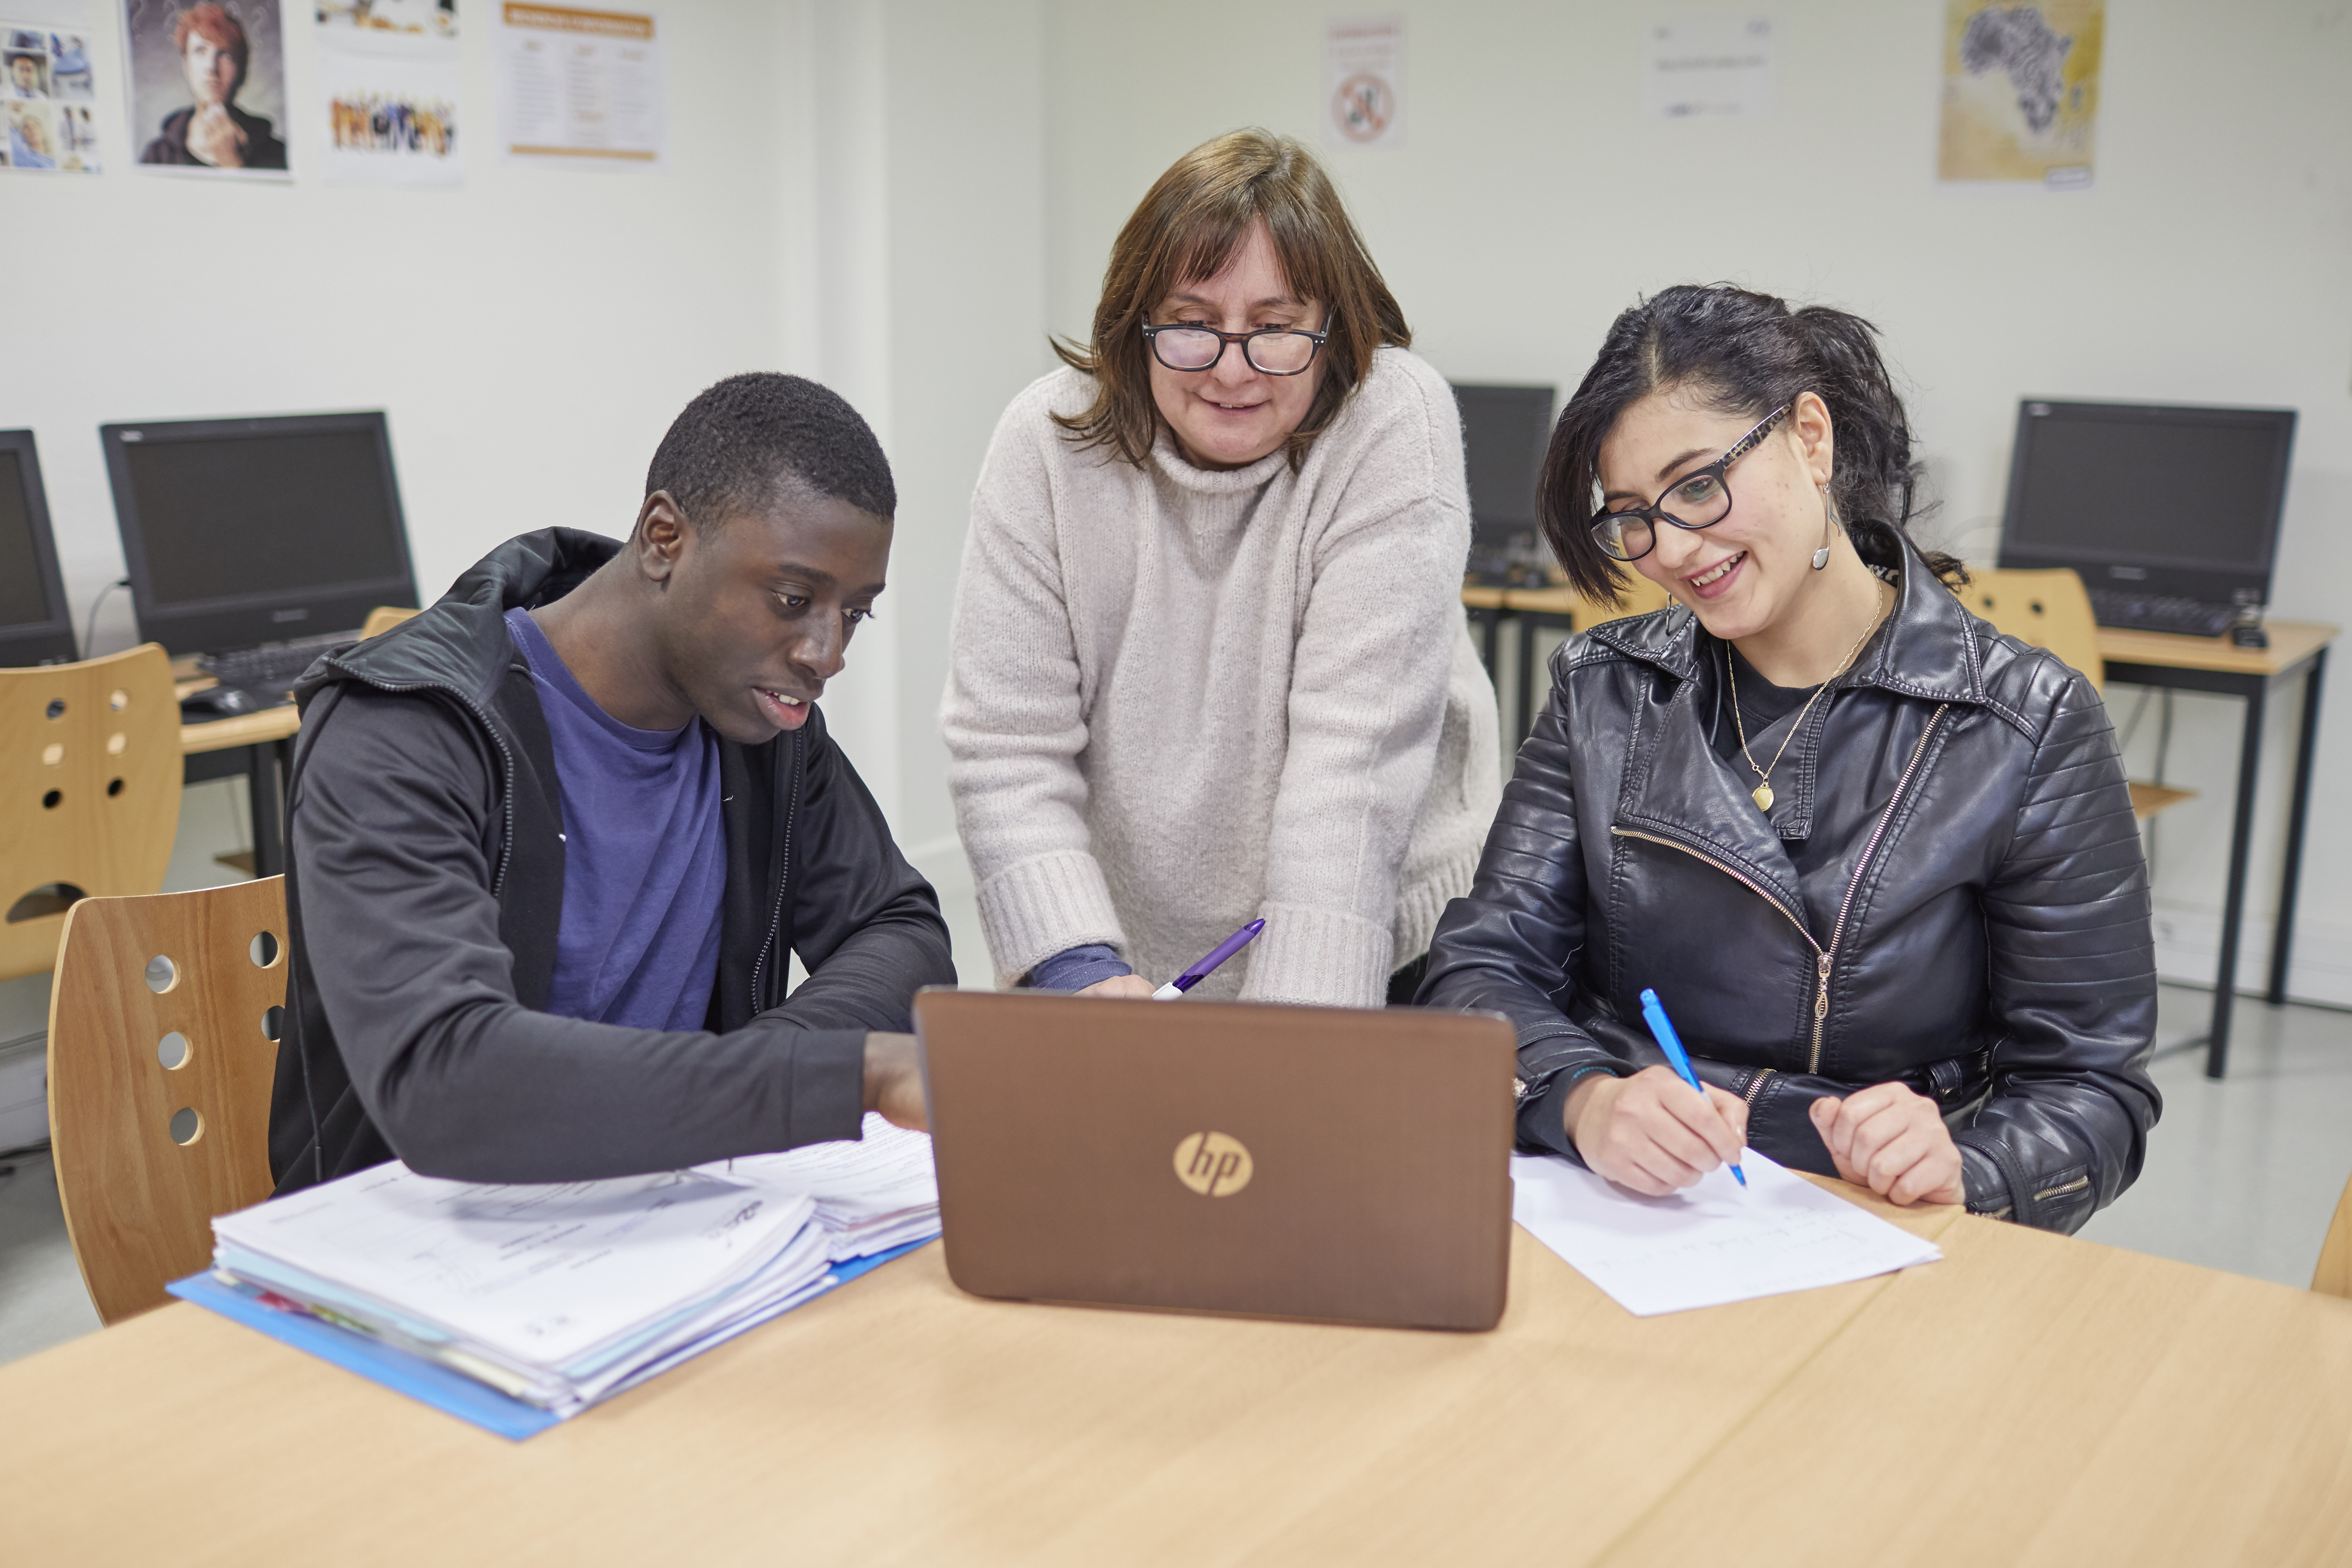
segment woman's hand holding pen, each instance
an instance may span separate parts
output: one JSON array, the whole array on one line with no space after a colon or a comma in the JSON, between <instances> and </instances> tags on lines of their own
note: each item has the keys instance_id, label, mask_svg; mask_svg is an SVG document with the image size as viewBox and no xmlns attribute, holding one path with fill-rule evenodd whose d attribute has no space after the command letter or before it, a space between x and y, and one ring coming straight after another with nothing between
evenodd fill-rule
<instances>
[{"instance_id":1,"label":"woman's hand holding pen","mask_svg":"<svg viewBox=\"0 0 2352 1568\"><path fill-rule=\"evenodd\" d=\"M1737 1160L1745 1143L1747 1103L1720 1088L1708 1087L1701 1098L1668 1067L1654 1065L1626 1078L1594 1073L1570 1090L1564 1111L1565 1128L1587 1166L1611 1182L1644 1196L1660 1197L1694 1185L1711 1168Z\"/></svg>"},{"instance_id":2,"label":"woman's hand holding pen","mask_svg":"<svg viewBox=\"0 0 2352 1568\"><path fill-rule=\"evenodd\" d=\"M1899 1206L1961 1203L1966 1197L1960 1155L1935 1102L1895 1082L1881 1082L1841 1099L1828 1096L1812 1102L1809 1112L1843 1180L1866 1187Z\"/></svg>"}]
</instances>

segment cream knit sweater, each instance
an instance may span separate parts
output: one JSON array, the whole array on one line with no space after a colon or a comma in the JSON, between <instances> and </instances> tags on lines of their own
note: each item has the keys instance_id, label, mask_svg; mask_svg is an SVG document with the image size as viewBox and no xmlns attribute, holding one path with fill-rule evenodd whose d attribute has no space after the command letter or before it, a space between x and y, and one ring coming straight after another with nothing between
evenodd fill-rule
<instances>
[{"instance_id":1,"label":"cream knit sweater","mask_svg":"<svg viewBox=\"0 0 2352 1568\"><path fill-rule=\"evenodd\" d=\"M1165 433L1145 467L1076 444L1048 416L1084 409L1092 388L1076 371L1058 371L1026 388L1001 419L977 485L954 613L942 724L951 756L949 779L999 984L1011 984L1042 959L1081 943L1111 943L1154 984L1170 978L1254 916L1267 921L1260 939L1192 994L1333 1005L1380 1006L1391 970L1423 952L1444 903L1466 891L1500 795L1495 695L1469 637L1458 595L1469 537L1461 434L1450 389L1430 366L1404 350L1386 349L1295 474L1280 452L1238 471L1202 471L1178 455Z\"/></svg>"}]
</instances>

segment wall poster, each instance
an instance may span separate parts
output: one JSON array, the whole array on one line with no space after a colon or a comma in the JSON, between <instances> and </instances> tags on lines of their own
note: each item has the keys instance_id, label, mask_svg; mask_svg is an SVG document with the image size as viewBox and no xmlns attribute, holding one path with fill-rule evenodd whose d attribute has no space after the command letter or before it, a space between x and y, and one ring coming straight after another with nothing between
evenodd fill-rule
<instances>
[{"instance_id":1,"label":"wall poster","mask_svg":"<svg viewBox=\"0 0 2352 1568\"><path fill-rule=\"evenodd\" d=\"M2053 188L2082 188L2092 183L2105 0L2040 0L2033 4L2000 4L1996 0L1947 0L1937 178L1945 182L2037 182Z\"/></svg>"},{"instance_id":2,"label":"wall poster","mask_svg":"<svg viewBox=\"0 0 2352 1568\"><path fill-rule=\"evenodd\" d=\"M320 110L326 138L325 172L331 181L342 183L454 186L462 183L464 145L459 135L460 59L458 0L315 0Z\"/></svg>"},{"instance_id":3,"label":"wall poster","mask_svg":"<svg viewBox=\"0 0 2352 1568\"><path fill-rule=\"evenodd\" d=\"M656 16L505 0L500 6L498 60L501 150L509 159L610 168L659 164L665 152L666 114L660 47Z\"/></svg>"},{"instance_id":4,"label":"wall poster","mask_svg":"<svg viewBox=\"0 0 2352 1568\"><path fill-rule=\"evenodd\" d=\"M288 179L288 151L279 128L287 123L283 62L285 40L277 0L122 0L123 34L128 48L132 137L140 167L227 177Z\"/></svg>"},{"instance_id":5,"label":"wall poster","mask_svg":"<svg viewBox=\"0 0 2352 1568\"><path fill-rule=\"evenodd\" d=\"M0 21L0 120L5 134L0 141L0 167L30 172L96 173L101 169L95 116L95 85L87 30L63 27L33 21Z\"/></svg>"}]
</instances>

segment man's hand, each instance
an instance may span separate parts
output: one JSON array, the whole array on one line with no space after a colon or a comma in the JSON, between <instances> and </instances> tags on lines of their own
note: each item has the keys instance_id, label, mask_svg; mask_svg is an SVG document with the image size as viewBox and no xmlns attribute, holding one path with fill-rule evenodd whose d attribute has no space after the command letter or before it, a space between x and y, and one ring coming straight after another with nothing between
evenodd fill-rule
<instances>
[{"instance_id":1,"label":"man's hand","mask_svg":"<svg viewBox=\"0 0 2352 1568\"><path fill-rule=\"evenodd\" d=\"M1157 988L1140 977L1132 974L1108 978L1081 988L1074 995L1103 998L1118 998L1150 999Z\"/></svg>"},{"instance_id":2,"label":"man's hand","mask_svg":"<svg viewBox=\"0 0 2352 1568\"><path fill-rule=\"evenodd\" d=\"M215 102L200 108L192 118L184 141L191 153L204 162L221 168L243 168L247 135L229 116L224 104Z\"/></svg>"},{"instance_id":3,"label":"man's hand","mask_svg":"<svg viewBox=\"0 0 2352 1568\"><path fill-rule=\"evenodd\" d=\"M863 1081L863 1109L878 1112L896 1125L916 1131L928 1131L928 1111L921 1071L921 1055L918 1038L911 1034L871 1032L866 1036Z\"/></svg>"},{"instance_id":4,"label":"man's hand","mask_svg":"<svg viewBox=\"0 0 2352 1568\"><path fill-rule=\"evenodd\" d=\"M1832 1158L1841 1177L1906 1207L1918 1203L1956 1204L1966 1200L1961 1157L1935 1103L1896 1082L1876 1084L1842 1099L1827 1097L1814 1101L1808 1111Z\"/></svg>"},{"instance_id":5,"label":"man's hand","mask_svg":"<svg viewBox=\"0 0 2352 1568\"><path fill-rule=\"evenodd\" d=\"M1624 1079L1595 1073L1571 1089L1564 1111L1565 1128L1587 1166L1614 1184L1645 1196L1663 1197L1696 1183L1709 1169L1736 1160L1744 1144L1748 1107L1741 1099L1713 1086L1699 1094L1666 1066L1653 1066Z\"/></svg>"}]
</instances>

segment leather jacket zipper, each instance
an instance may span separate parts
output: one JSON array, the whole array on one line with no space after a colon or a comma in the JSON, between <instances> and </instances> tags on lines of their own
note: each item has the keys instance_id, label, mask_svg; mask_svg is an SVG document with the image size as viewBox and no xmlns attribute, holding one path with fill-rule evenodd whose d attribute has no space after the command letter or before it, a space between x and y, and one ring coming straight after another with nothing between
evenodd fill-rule
<instances>
[{"instance_id":1,"label":"leather jacket zipper","mask_svg":"<svg viewBox=\"0 0 2352 1568\"><path fill-rule=\"evenodd\" d=\"M1834 957L1858 889L1895 810L1900 804L1940 720L1949 705L1940 705L1928 721L1852 873L1828 946L1818 942L1793 911L1753 880L1727 863L1676 840L1612 825L1612 835L1642 840L1682 851L1727 874L1759 895L1790 920L1816 955L1816 989L1807 1072L1819 1072ZM1764 1075L1760 1073L1749 1087L1750 1102Z\"/></svg>"},{"instance_id":2,"label":"leather jacket zipper","mask_svg":"<svg viewBox=\"0 0 2352 1568\"><path fill-rule=\"evenodd\" d=\"M770 927L755 962L751 991L751 1004L754 1017L765 1009L760 988L766 962L776 943L781 923L781 916L791 872L792 832L795 822L799 787L804 771L800 755L801 741L796 735L793 745L793 777L781 831L782 835L780 872Z\"/></svg>"}]
</instances>

